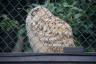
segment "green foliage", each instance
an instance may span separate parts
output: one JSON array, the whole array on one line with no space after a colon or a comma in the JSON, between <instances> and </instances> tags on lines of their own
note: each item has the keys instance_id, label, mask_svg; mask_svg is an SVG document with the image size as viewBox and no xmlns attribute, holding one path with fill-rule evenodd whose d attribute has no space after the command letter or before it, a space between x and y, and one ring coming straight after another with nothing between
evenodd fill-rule
<instances>
[{"instance_id":1,"label":"green foliage","mask_svg":"<svg viewBox=\"0 0 96 64\"><path fill-rule=\"evenodd\" d=\"M18 25L19 23L15 20L11 20L6 16L8 15L3 15L1 16L4 20L1 22L0 23L0 28L4 31L9 31L13 29L19 29Z\"/></svg>"}]
</instances>

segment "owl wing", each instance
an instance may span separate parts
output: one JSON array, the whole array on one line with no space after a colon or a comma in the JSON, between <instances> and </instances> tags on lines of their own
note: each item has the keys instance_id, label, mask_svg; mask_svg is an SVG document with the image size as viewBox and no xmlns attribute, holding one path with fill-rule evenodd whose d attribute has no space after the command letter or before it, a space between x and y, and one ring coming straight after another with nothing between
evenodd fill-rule
<instances>
[{"instance_id":1,"label":"owl wing","mask_svg":"<svg viewBox=\"0 0 96 64\"><path fill-rule=\"evenodd\" d=\"M70 24L68 24L62 20L57 17L53 16L54 17L49 18L51 17L44 18L46 19L42 18L38 19L38 21L36 21L33 23L32 24L32 30L34 31L32 31L36 37L37 36L40 40L41 41L45 41L48 42L46 41L50 42L48 41L53 42L59 42L57 41L61 42L60 41L64 43L66 47L67 46L74 46L73 37L72 32L72 28L68 25Z\"/></svg>"}]
</instances>

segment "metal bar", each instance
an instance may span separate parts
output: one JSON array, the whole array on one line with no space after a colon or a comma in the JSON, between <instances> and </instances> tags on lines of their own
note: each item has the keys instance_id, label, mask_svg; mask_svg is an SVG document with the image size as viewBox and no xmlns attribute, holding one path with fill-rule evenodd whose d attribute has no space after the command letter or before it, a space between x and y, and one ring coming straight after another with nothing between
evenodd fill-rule
<instances>
[{"instance_id":1,"label":"metal bar","mask_svg":"<svg viewBox=\"0 0 96 64\"><path fill-rule=\"evenodd\" d=\"M96 54L90 54L86 53L78 54L63 54L65 53L59 54L54 54L48 53L50 54L46 53L48 54L41 54L39 53L36 55L32 53L27 54L29 53L12 53L4 54L6 53L1 53L0 56L0 62L96 62Z\"/></svg>"}]
</instances>

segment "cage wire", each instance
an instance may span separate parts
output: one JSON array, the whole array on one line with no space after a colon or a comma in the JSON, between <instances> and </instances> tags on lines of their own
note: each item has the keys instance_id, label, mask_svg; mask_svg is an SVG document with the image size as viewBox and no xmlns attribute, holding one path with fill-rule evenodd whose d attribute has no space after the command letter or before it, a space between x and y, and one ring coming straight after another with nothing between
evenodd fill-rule
<instances>
[{"instance_id":1,"label":"cage wire","mask_svg":"<svg viewBox=\"0 0 96 64\"><path fill-rule=\"evenodd\" d=\"M52 13L53 14L66 21L72 28L74 38L74 42L76 47L82 46L86 52L95 52L96 50L96 20L95 21L96 13L96 1L94 0L0 0L0 50L1 54L3 52L33 52L31 47L30 46L29 41L27 35L26 26L25 28L26 24L27 23L25 23L27 15L31 9L39 5L41 5L45 7L51 11Z\"/></svg>"}]
</instances>

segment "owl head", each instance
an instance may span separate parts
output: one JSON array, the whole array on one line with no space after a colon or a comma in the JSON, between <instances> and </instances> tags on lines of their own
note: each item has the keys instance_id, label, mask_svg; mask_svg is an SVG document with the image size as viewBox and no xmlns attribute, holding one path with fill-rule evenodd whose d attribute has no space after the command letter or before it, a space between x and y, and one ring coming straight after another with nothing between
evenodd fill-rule
<instances>
[{"instance_id":1,"label":"owl head","mask_svg":"<svg viewBox=\"0 0 96 64\"><path fill-rule=\"evenodd\" d=\"M47 14L51 14L51 12L47 11L49 10L41 6L38 6L34 8L31 10L31 15L33 16L38 15L36 14L43 16L41 15Z\"/></svg>"}]
</instances>

